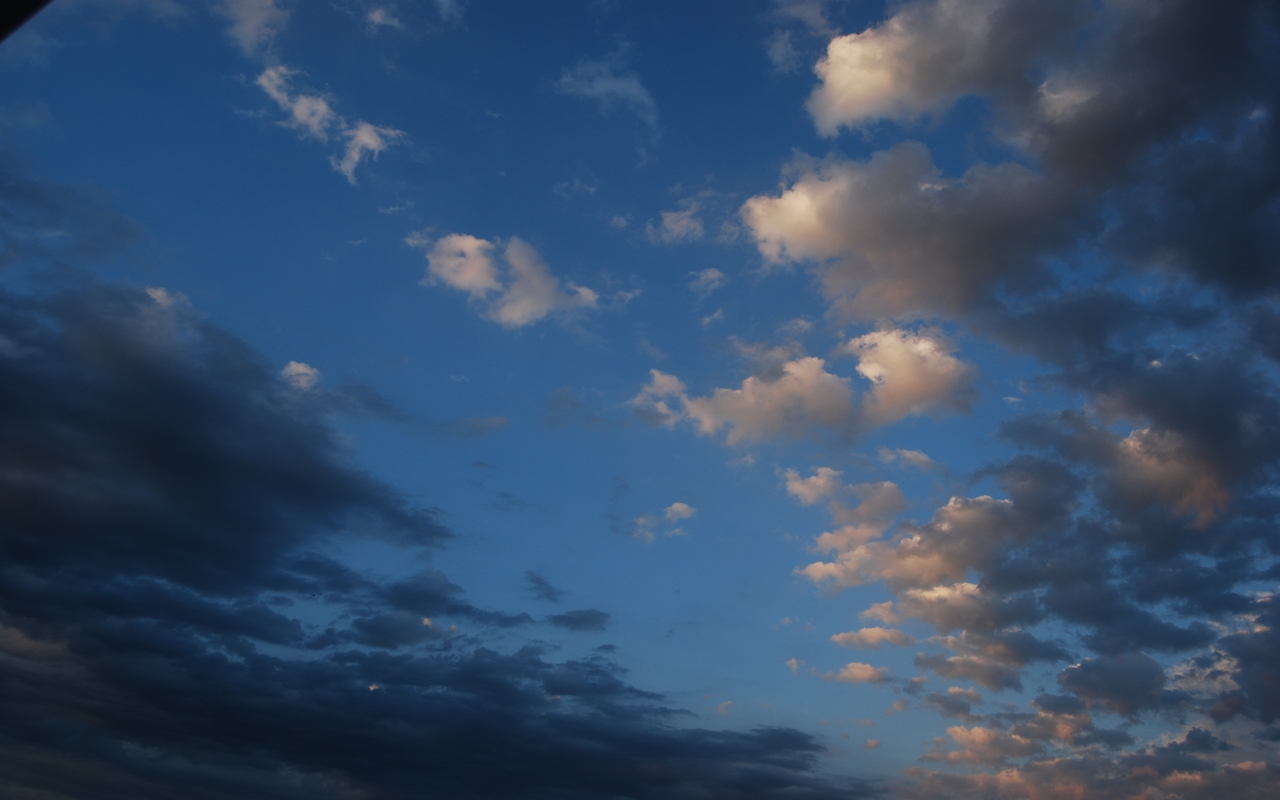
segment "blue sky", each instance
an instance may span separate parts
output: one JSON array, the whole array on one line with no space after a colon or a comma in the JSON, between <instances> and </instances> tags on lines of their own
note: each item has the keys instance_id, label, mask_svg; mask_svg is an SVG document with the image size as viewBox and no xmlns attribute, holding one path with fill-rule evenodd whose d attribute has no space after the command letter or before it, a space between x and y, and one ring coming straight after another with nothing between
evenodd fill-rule
<instances>
[{"instance_id":1,"label":"blue sky","mask_svg":"<svg viewBox=\"0 0 1280 800\"><path fill-rule=\"evenodd\" d=\"M1280 155L1275 134L1277 10L1272 2L943 0L654 3L625 2L58 0L0 47L3 470L0 598L6 790L22 796L841 797L1265 797L1280 785L1275 475L1280 455Z\"/></svg>"}]
</instances>

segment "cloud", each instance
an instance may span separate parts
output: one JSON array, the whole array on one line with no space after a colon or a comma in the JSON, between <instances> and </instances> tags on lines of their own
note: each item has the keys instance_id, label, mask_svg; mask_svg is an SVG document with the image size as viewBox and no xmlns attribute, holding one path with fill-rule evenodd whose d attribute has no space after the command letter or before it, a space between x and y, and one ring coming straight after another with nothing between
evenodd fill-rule
<instances>
[{"instance_id":1,"label":"cloud","mask_svg":"<svg viewBox=\"0 0 1280 800\"><path fill-rule=\"evenodd\" d=\"M728 279L719 269L709 268L695 273L689 273L690 279L688 284L690 291L704 299L726 284Z\"/></svg>"},{"instance_id":2,"label":"cloud","mask_svg":"<svg viewBox=\"0 0 1280 800\"><path fill-rule=\"evenodd\" d=\"M943 177L924 145L908 142L874 153L868 161L798 159L788 170L794 177L779 196L761 195L748 199L739 212L766 264L811 263L819 273L824 295L841 314L850 318L883 319L958 313L973 307L993 286L1028 287L1042 281L1045 258L1071 243L1077 202L1071 189L1019 164L975 165L958 178Z\"/></svg>"},{"instance_id":3,"label":"cloud","mask_svg":"<svg viewBox=\"0 0 1280 800\"><path fill-rule=\"evenodd\" d=\"M868 683L879 684L889 680L888 668L876 668L862 662L849 662L836 673L829 673L822 675L823 680L855 684Z\"/></svg>"},{"instance_id":4,"label":"cloud","mask_svg":"<svg viewBox=\"0 0 1280 800\"><path fill-rule=\"evenodd\" d=\"M857 371L873 383L872 392L863 399L862 417L870 424L881 425L909 416L933 412L944 408L962 412L969 410L973 394L974 368L950 355L955 349L946 339L937 334L899 330L881 330L852 339L841 347L840 352L858 358Z\"/></svg>"},{"instance_id":5,"label":"cloud","mask_svg":"<svg viewBox=\"0 0 1280 800\"><path fill-rule=\"evenodd\" d=\"M803 505L810 505L834 495L842 489L841 472L827 467L818 467L809 478L801 478L798 472L793 469L789 469L784 472L785 483L787 492L798 499Z\"/></svg>"},{"instance_id":6,"label":"cloud","mask_svg":"<svg viewBox=\"0 0 1280 800\"><path fill-rule=\"evenodd\" d=\"M898 646L902 646L915 642L914 638L902 631L880 627L868 627L857 631L834 634L830 640L842 646L849 647L879 649L880 645L886 643Z\"/></svg>"},{"instance_id":7,"label":"cloud","mask_svg":"<svg viewBox=\"0 0 1280 800\"><path fill-rule=\"evenodd\" d=\"M342 159L331 158L331 162L336 170L342 173L352 185L356 185L355 170L360 163L368 158L376 159L381 152L397 140L404 137L404 132L392 128L376 126L364 121L358 121L353 125L342 130L347 143Z\"/></svg>"},{"instance_id":8,"label":"cloud","mask_svg":"<svg viewBox=\"0 0 1280 800\"><path fill-rule=\"evenodd\" d=\"M583 609L570 611L548 617L548 621L556 626L576 631L604 631L612 615L608 613L594 609Z\"/></svg>"},{"instance_id":9,"label":"cloud","mask_svg":"<svg viewBox=\"0 0 1280 800\"><path fill-rule=\"evenodd\" d=\"M237 44L245 56L254 57L264 50L269 50L275 39L284 29L288 22L291 11L285 8L276 0L222 0L213 8L232 23L227 33Z\"/></svg>"},{"instance_id":10,"label":"cloud","mask_svg":"<svg viewBox=\"0 0 1280 800\"><path fill-rule=\"evenodd\" d=\"M531 594L537 599L553 603L559 603L565 593L554 586L544 577L532 571L527 571L525 575Z\"/></svg>"},{"instance_id":11,"label":"cloud","mask_svg":"<svg viewBox=\"0 0 1280 800\"><path fill-rule=\"evenodd\" d=\"M319 370L302 362L290 361L280 372L281 376L295 389L302 391L311 390L320 379L321 375Z\"/></svg>"},{"instance_id":12,"label":"cloud","mask_svg":"<svg viewBox=\"0 0 1280 800\"><path fill-rule=\"evenodd\" d=\"M371 157L375 159L385 149L405 136L404 132L392 128L377 126L361 120L351 123L334 111L328 98L320 94L291 93L292 78L302 73L281 65L266 68L256 80L257 85L290 117L281 124L302 131L304 135L326 143L335 129L346 142L342 158L331 157L330 162L334 170L343 174L352 185L357 185L355 171L361 162Z\"/></svg>"},{"instance_id":13,"label":"cloud","mask_svg":"<svg viewBox=\"0 0 1280 800\"><path fill-rule=\"evenodd\" d=\"M627 71L623 62L624 49L607 59L598 61L582 60L573 67L563 69L560 77L553 85L556 90L564 94L596 100L602 114L607 114L616 104L624 107L651 128L658 127L658 106L651 95L634 72Z\"/></svg>"},{"instance_id":14,"label":"cloud","mask_svg":"<svg viewBox=\"0 0 1280 800\"><path fill-rule=\"evenodd\" d=\"M1015 734L1007 733L983 727L971 727L955 726L947 729L948 734L960 748L946 753L926 754L926 760L944 760L952 762L962 762L988 764L1001 764L1011 758L1020 758L1040 753L1044 747L1038 742Z\"/></svg>"},{"instance_id":15,"label":"cloud","mask_svg":"<svg viewBox=\"0 0 1280 800\"><path fill-rule=\"evenodd\" d=\"M507 240L502 256L507 268L503 275L491 255L498 244L465 234L450 234L433 242L424 235L415 233L404 239L407 244L427 251L427 272L420 284L431 285L441 283L467 293L474 299L488 305L482 316L508 328L520 328L554 314L567 314L579 309L597 307L599 296L595 291L569 282L565 291L532 247L515 236Z\"/></svg>"},{"instance_id":16,"label":"cloud","mask_svg":"<svg viewBox=\"0 0 1280 800\"><path fill-rule=\"evenodd\" d=\"M1064 669L1058 676L1058 683L1065 689L1079 696L1087 706L1099 706L1124 716L1136 716L1139 711L1159 708L1164 693L1165 673L1158 663L1144 654L1134 653L1123 657L1088 659Z\"/></svg>"},{"instance_id":17,"label":"cloud","mask_svg":"<svg viewBox=\"0 0 1280 800\"><path fill-rule=\"evenodd\" d=\"M884 463L899 463L925 471L943 468L923 451L897 448L888 448L882 446L877 451L878 458Z\"/></svg>"},{"instance_id":18,"label":"cloud","mask_svg":"<svg viewBox=\"0 0 1280 800\"><path fill-rule=\"evenodd\" d=\"M695 241L706 235L703 224L697 215L701 207L696 203L690 203L686 207L675 210L665 210L660 212L661 223L657 227L650 223L646 224L645 234L652 244L671 244Z\"/></svg>"},{"instance_id":19,"label":"cloud","mask_svg":"<svg viewBox=\"0 0 1280 800\"><path fill-rule=\"evenodd\" d=\"M697 509L683 502L676 502L664 509L664 516L668 522L676 522L680 520L691 518L697 513Z\"/></svg>"}]
</instances>

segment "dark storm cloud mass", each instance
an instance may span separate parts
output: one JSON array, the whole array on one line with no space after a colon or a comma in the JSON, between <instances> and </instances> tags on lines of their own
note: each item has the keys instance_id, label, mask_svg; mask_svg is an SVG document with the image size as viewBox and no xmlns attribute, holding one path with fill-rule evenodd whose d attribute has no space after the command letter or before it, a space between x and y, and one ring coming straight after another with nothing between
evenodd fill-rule
<instances>
[{"instance_id":1,"label":"dark storm cloud mass","mask_svg":"<svg viewBox=\"0 0 1280 800\"><path fill-rule=\"evenodd\" d=\"M6 719L0 743L6 792L46 792L53 797L375 796L529 797L844 796L866 788L827 783L812 772L821 749L808 735L780 728L737 733L671 727L659 697L626 685L623 668L602 656L551 663L536 646L505 654L483 646L484 630L530 623L530 616L483 610L464 601L462 589L436 571L384 579L343 566L325 547L363 541L412 553L449 537L430 512L414 510L387 485L351 467L326 419L327 402L289 387L248 348L165 294L95 286L68 291L2 295L0 374L0 554L0 683ZM574 630L600 630L610 615L585 609L551 619Z\"/></svg>"}]
</instances>

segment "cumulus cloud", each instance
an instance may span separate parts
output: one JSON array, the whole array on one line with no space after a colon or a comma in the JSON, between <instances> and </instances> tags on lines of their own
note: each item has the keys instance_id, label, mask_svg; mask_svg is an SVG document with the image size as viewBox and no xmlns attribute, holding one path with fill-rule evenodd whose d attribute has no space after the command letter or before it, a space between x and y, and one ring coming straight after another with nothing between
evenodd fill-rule
<instances>
[{"instance_id":1,"label":"cumulus cloud","mask_svg":"<svg viewBox=\"0 0 1280 800\"><path fill-rule=\"evenodd\" d=\"M850 662L835 673L828 673L823 675L824 680L853 684L870 683L875 684L887 682L890 678L887 668L877 668L861 662Z\"/></svg>"},{"instance_id":2,"label":"cumulus cloud","mask_svg":"<svg viewBox=\"0 0 1280 800\"><path fill-rule=\"evenodd\" d=\"M623 63L624 50L605 60L581 60L573 68L563 68L560 78L552 85L559 92L596 101L602 113L607 113L615 106L621 106L634 114L651 128L657 128L659 119L657 103L635 73L628 70Z\"/></svg>"},{"instance_id":3,"label":"cumulus cloud","mask_svg":"<svg viewBox=\"0 0 1280 800\"><path fill-rule=\"evenodd\" d=\"M427 269L422 285L443 284L464 292L486 306L483 316L505 327L518 328L534 323L550 315L571 313L576 310L597 307L599 298L595 291L568 281L562 290L560 280L553 275L532 246L515 237L508 239L501 255L507 270L501 272L492 254L499 244L465 234L450 234L433 241L424 234L415 233L406 238L406 244L426 251Z\"/></svg>"},{"instance_id":4,"label":"cumulus cloud","mask_svg":"<svg viewBox=\"0 0 1280 800\"><path fill-rule=\"evenodd\" d=\"M1045 256L1070 243L1076 202L1070 189L1020 164L975 165L958 178L943 177L924 145L908 142L874 154L866 161L799 159L789 168L794 177L778 196L760 195L747 200L740 213L766 264L812 263L819 272L825 296L845 317L879 319L959 313L973 306L994 284L1034 285Z\"/></svg>"},{"instance_id":5,"label":"cumulus cloud","mask_svg":"<svg viewBox=\"0 0 1280 800\"><path fill-rule=\"evenodd\" d=\"M697 513L697 509L683 502L676 502L664 509L664 516L668 522L676 522L693 517Z\"/></svg>"},{"instance_id":6,"label":"cumulus cloud","mask_svg":"<svg viewBox=\"0 0 1280 800\"><path fill-rule=\"evenodd\" d=\"M301 362L291 361L281 370L281 376L294 388L301 391L306 391L314 387L321 377L320 370Z\"/></svg>"},{"instance_id":7,"label":"cumulus cloud","mask_svg":"<svg viewBox=\"0 0 1280 800\"><path fill-rule=\"evenodd\" d=\"M881 425L907 417L946 409L968 412L973 393L974 368L951 355L955 348L941 335L900 330L881 330L852 339L841 347L840 352L858 358L857 371L872 382L873 390L863 398L862 416L871 424Z\"/></svg>"},{"instance_id":8,"label":"cumulus cloud","mask_svg":"<svg viewBox=\"0 0 1280 800\"><path fill-rule=\"evenodd\" d=\"M654 371L651 382L630 402L646 420L669 427L683 419L693 423L700 435L710 436L725 431L727 444L734 445L777 437L804 438L825 431L845 437L858 437L868 430L909 416L946 410L967 410L972 390L973 369L951 355L952 346L940 335L896 330L871 333L843 345L839 353L858 357L857 369L873 386L857 406L852 381L828 371L824 358L797 355L794 348L739 347L757 363L757 374L746 378L738 389L717 388L708 396L689 396L683 383L673 376Z\"/></svg>"},{"instance_id":9,"label":"cumulus cloud","mask_svg":"<svg viewBox=\"0 0 1280 800\"><path fill-rule=\"evenodd\" d=\"M690 279L688 285L691 291L695 294L704 299L723 286L727 281L727 277L719 269L709 268L698 272L689 274Z\"/></svg>"}]
</instances>

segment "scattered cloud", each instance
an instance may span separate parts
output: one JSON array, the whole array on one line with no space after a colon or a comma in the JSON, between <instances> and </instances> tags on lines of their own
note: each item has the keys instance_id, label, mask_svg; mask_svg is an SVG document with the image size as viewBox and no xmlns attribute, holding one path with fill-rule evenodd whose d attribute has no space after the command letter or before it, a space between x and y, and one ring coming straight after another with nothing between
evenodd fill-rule
<instances>
[{"instance_id":1,"label":"scattered cloud","mask_svg":"<svg viewBox=\"0 0 1280 800\"><path fill-rule=\"evenodd\" d=\"M902 646L913 643L915 639L903 631L878 627L870 627L851 632L839 633L832 636L830 640L837 644L847 647L879 649L880 645L885 643L897 646Z\"/></svg>"},{"instance_id":2,"label":"scattered cloud","mask_svg":"<svg viewBox=\"0 0 1280 800\"><path fill-rule=\"evenodd\" d=\"M594 609L583 609L570 611L548 617L548 621L555 626L577 631L601 631L605 630L612 614Z\"/></svg>"},{"instance_id":3,"label":"scattered cloud","mask_svg":"<svg viewBox=\"0 0 1280 800\"><path fill-rule=\"evenodd\" d=\"M564 289L530 245L515 237L508 238L502 252L506 270L501 270L492 254L500 244L465 234L451 234L434 241L422 233L414 233L404 241L413 247L425 250L428 266L422 285L443 284L467 293L474 300L486 306L483 316L508 328L519 328L536 322L548 316L569 314L578 310L598 307L599 296L595 291L569 282Z\"/></svg>"},{"instance_id":4,"label":"scattered cloud","mask_svg":"<svg viewBox=\"0 0 1280 800\"><path fill-rule=\"evenodd\" d=\"M688 283L689 290L703 300L725 285L728 279L722 271L714 268L709 268L698 272L689 273L690 279Z\"/></svg>"}]
</instances>

